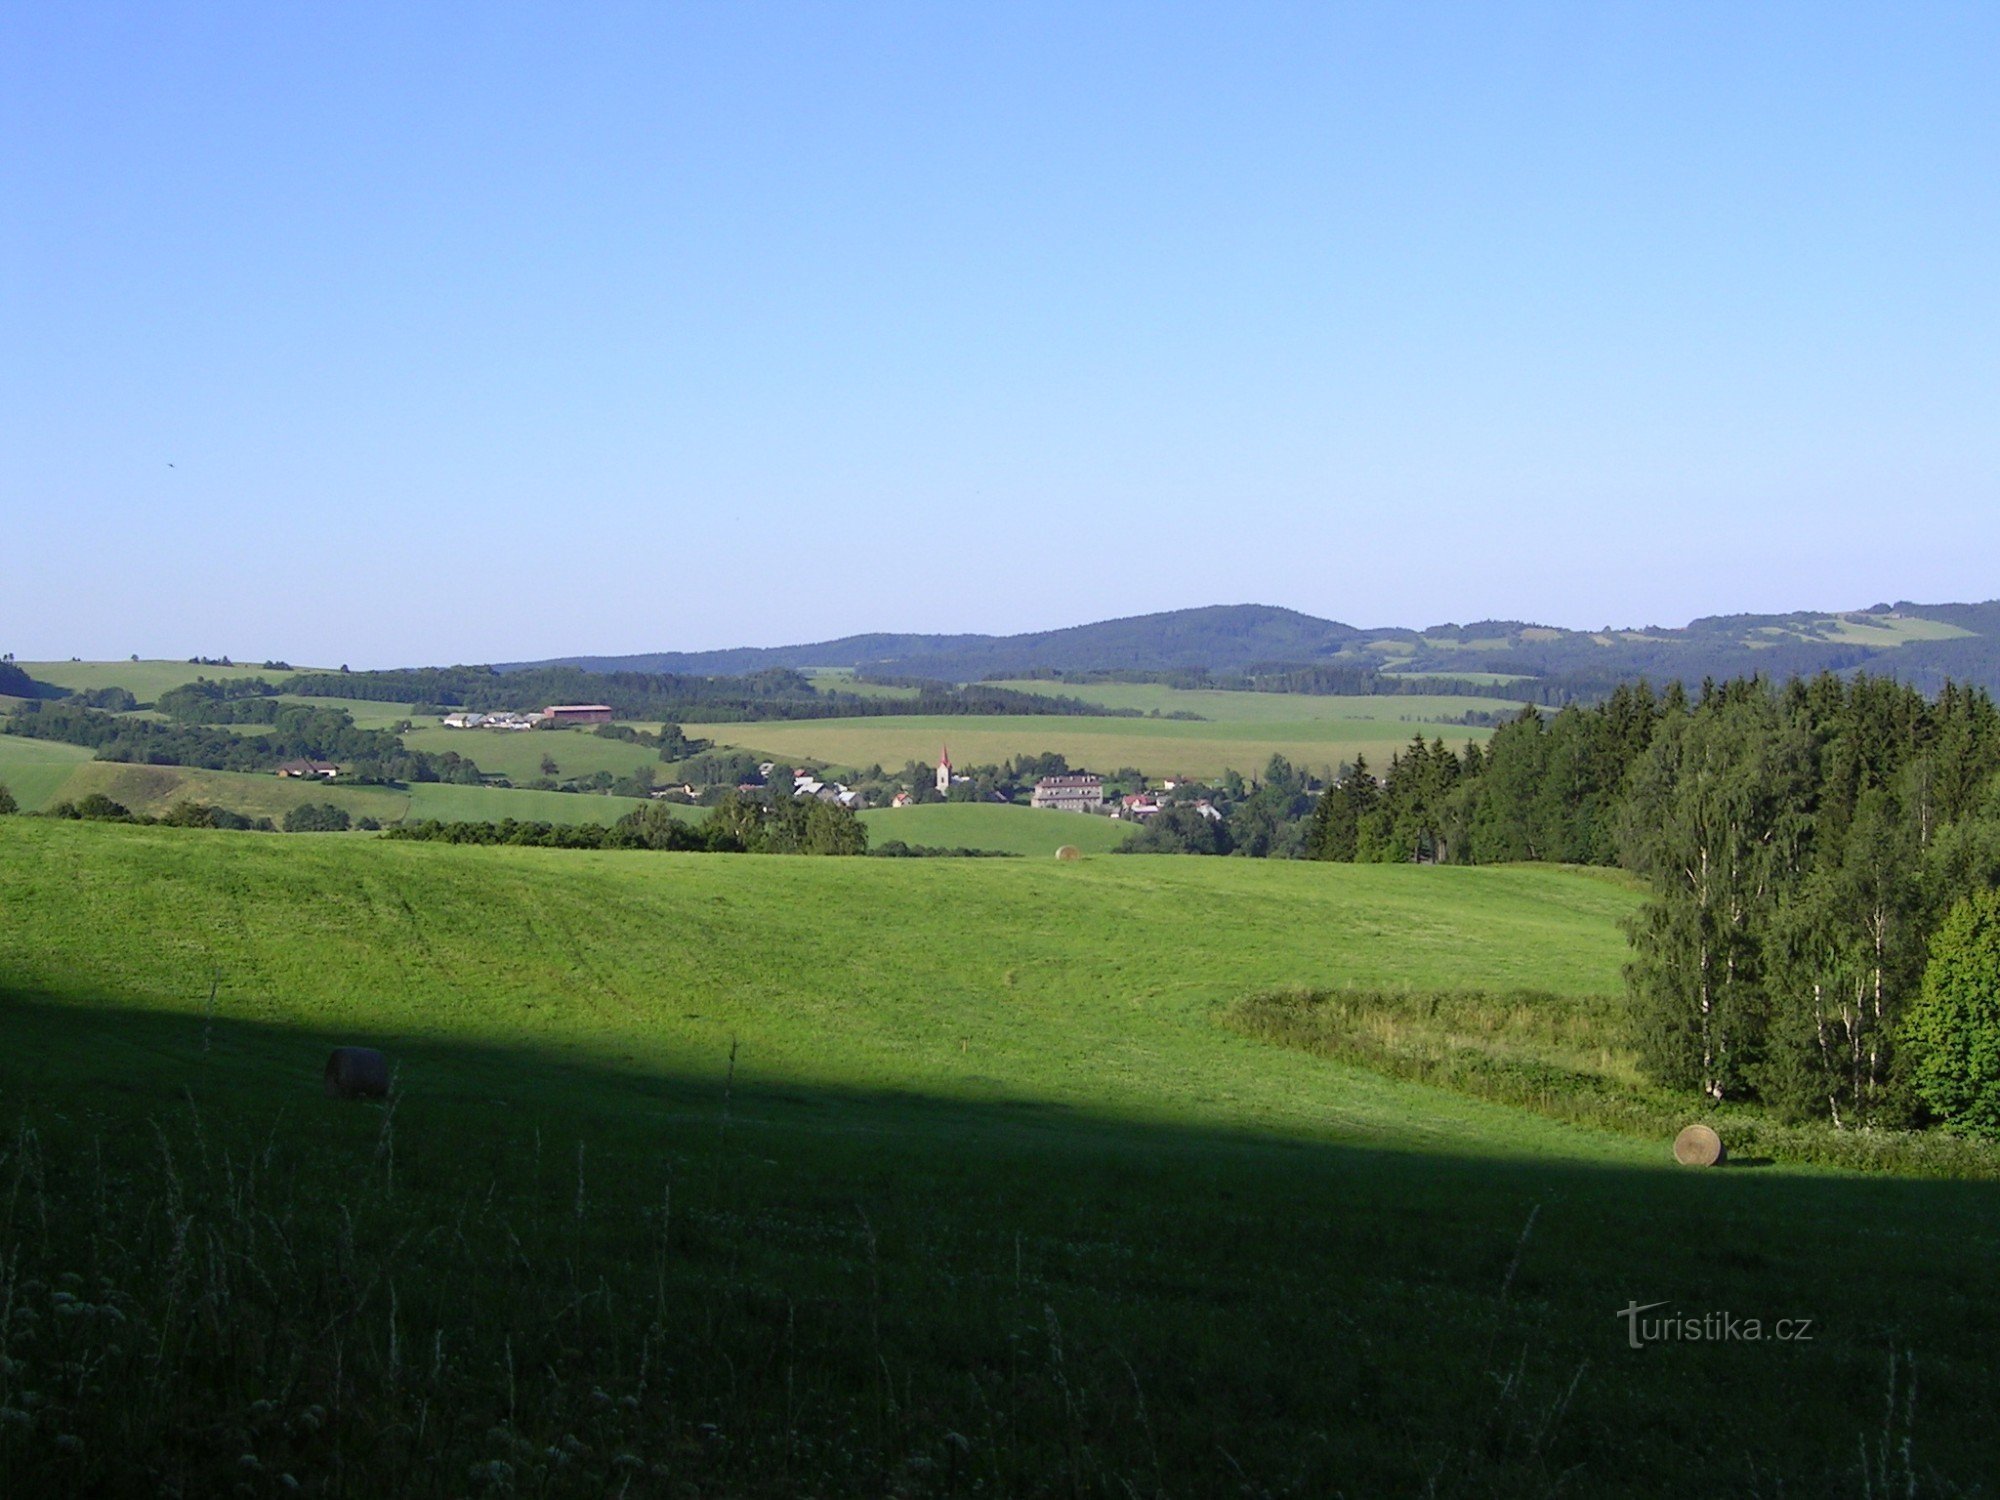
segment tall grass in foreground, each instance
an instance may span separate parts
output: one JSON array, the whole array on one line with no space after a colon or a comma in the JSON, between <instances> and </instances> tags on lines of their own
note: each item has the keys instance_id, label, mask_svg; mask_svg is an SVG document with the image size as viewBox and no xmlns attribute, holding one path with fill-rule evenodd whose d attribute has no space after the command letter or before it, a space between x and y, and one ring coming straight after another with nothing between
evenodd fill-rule
<instances>
[{"instance_id":1,"label":"tall grass in foreground","mask_svg":"<svg viewBox=\"0 0 2000 1500\"><path fill-rule=\"evenodd\" d=\"M1534 1214L1483 1308L1451 1308L1485 1353L1437 1379L1416 1438L1342 1463L1317 1418L1243 1384L1189 1385L1243 1329L1187 1323L1167 1359L1108 1337L1086 1266L1118 1249L1026 1221L974 1248L960 1223L915 1246L909 1217L839 1195L744 1192L761 1160L735 1150L727 1113L699 1128L714 1143L706 1158L645 1159L541 1130L485 1157L466 1138L420 1145L391 1103L344 1108L333 1131L279 1115L259 1130L203 1110L190 1094L139 1131L52 1114L18 1121L0 1152L0 1492L14 1495L1075 1495L1324 1494L1343 1470L1368 1489L1542 1493L1557 1481L1567 1411L1588 1371L1541 1350L1508 1299ZM1222 1310L1234 1295L1210 1267L1186 1266ZM1273 1363L1311 1368L1318 1356L1299 1349Z\"/></svg>"},{"instance_id":2,"label":"tall grass in foreground","mask_svg":"<svg viewBox=\"0 0 2000 1500\"><path fill-rule=\"evenodd\" d=\"M1535 991L1353 989L1265 991L1240 998L1220 1009L1222 1023L1242 1034L1489 1101L1529 1109L1552 1119L1666 1141L1697 1117L1716 1126L1736 1159L1766 1158L1855 1169L1970 1178L2000 1178L2000 1149L1941 1131L1839 1130L1823 1124L1785 1124L1748 1105L1714 1105L1653 1089L1641 1081L1629 1052L1616 1045L1620 1004L1609 997L1566 997Z\"/></svg>"}]
</instances>

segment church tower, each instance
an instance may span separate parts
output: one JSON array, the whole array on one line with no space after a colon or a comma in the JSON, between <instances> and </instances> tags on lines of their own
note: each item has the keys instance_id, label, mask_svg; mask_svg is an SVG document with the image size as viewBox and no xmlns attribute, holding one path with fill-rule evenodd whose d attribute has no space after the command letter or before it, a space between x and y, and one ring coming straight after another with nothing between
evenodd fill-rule
<instances>
[{"instance_id":1,"label":"church tower","mask_svg":"<svg viewBox=\"0 0 2000 1500\"><path fill-rule=\"evenodd\" d=\"M940 795L948 795L951 781L951 763L949 759L948 746L942 748L936 776L936 789Z\"/></svg>"}]
</instances>

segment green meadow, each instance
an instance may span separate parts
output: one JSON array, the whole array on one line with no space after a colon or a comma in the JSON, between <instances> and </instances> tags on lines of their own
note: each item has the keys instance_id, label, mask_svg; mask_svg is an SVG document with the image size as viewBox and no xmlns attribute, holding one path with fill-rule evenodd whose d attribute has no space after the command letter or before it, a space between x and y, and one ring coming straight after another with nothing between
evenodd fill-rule
<instances>
[{"instance_id":1,"label":"green meadow","mask_svg":"<svg viewBox=\"0 0 2000 1500\"><path fill-rule=\"evenodd\" d=\"M524 731L457 730L425 726L405 733L401 739L408 748L436 753L455 752L471 760L485 772L523 783L544 776L540 763L545 756L556 760L558 779L606 771L618 777L629 776L646 767L664 773L657 748L598 736L590 730L569 729Z\"/></svg>"},{"instance_id":2,"label":"green meadow","mask_svg":"<svg viewBox=\"0 0 2000 1500\"><path fill-rule=\"evenodd\" d=\"M206 666L185 662L146 659L138 661L76 662L18 662L19 666L33 679L74 691L82 691L121 686L143 701L152 701L171 688L205 677L215 682L263 677L274 682L291 673L267 671L255 665Z\"/></svg>"},{"instance_id":3,"label":"green meadow","mask_svg":"<svg viewBox=\"0 0 2000 1500\"><path fill-rule=\"evenodd\" d=\"M1990 1482L1996 1312L1984 1292L2000 1221L1993 1185L1747 1164L1705 1173L1673 1167L1664 1140L1580 1128L1247 1036L1232 1020L1246 995L1304 989L1390 994L1414 1018L1426 992L1535 992L1523 1029L1562 1039L1615 995L1632 892L1619 880L1553 868L1417 868L1158 858L890 861L477 849L336 836L273 837L0 819L0 1329L0 1468L17 1494L1364 1495L1973 1494ZM1807 1339L1662 1338L1633 1349L1620 1308L1659 1301L1685 1317L1810 1320ZM391 1105L329 1101L317 1081L329 1045L382 1045L397 1068Z\"/></svg>"},{"instance_id":4,"label":"green meadow","mask_svg":"<svg viewBox=\"0 0 2000 1500\"><path fill-rule=\"evenodd\" d=\"M610 823L647 803L637 799L443 783L416 783L405 786L373 786L286 779L266 773L223 772L189 767L139 765L89 760L87 751L43 762L10 754L16 745L37 749L76 750L67 746L0 735L0 781L10 785L24 808L37 811L60 799L74 801L98 792L138 814L157 816L186 800L276 821L297 806L331 803L356 818L371 817L385 824L404 820L479 821L517 820L562 823ZM676 807L676 815L698 819L706 809Z\"/></svg>"},{"instance_id":5,"label":"green meadow","mask_svg":"<svg viewBox=\"0 0 2000 1500\"><path fill-rule=\"evenodd\" d=\"M32 811L41 809L57 798L58 790L78 767L90 761L93 754L88 748L0 734L0 783L7 786L22 809Z\"/></svg>"}]
</instances>

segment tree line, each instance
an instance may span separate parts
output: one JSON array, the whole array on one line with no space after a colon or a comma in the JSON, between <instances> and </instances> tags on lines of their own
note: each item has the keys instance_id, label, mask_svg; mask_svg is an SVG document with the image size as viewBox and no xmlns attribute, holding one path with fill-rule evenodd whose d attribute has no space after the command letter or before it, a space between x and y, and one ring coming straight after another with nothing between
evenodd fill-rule
<instances>
[{"instance_id":1,"label":"tree line","mask_svg":"<svg viewBox=\"0 0 2000 1500\"><path fill-rule=\"evenodd\" d=\"M312 759L339 763L345 780L364 782L449 782L476 784L483 780L476 764L455 752L434 753L407 749L392 731L359 729L345 710L284 703L275 710L269 734L242 735L225 728L114 715L61 700L21 703L0 725L7 734L64 742L94 749L98 760L251 772L272 770L290 759Z\"/></svg>"},{"instance_id":2,"label":"tree line","mask_svg":"<svg viewBox=\"0 0 2000 1500\"><path fill-rule=\"evenodd\" d=\"M1949 684L1933 699L1890 679L1825 675L1775 685L1760 677L1704 684L1698 695L1631 684L1592 707L1571 706L1550 717L1528 709L1481 747L1414 741L1378 779L1360 764L1319 800L1305 837L1309 856L1331 860L1554 861L1623 866L1645 880L1649 897L1630 925L1628 988L1634 1039L1650 1076L1717 1101L1757 1099L1791 1118L1819 1117L1840 1126L1905 1126L1930 1117L1970 1126L1966 1092L1982 1077L2000 1100L2000 957L1982 1021L1941 1024L1944 974L1978 972L1982 953L2000 954L2000 912L1982 925L1977 909L2000 880L2000 713L1985 690Z\"/></svg>"},{"instance_id":3,"label":"tree line","mask_svg":"<svg viewBox=\"0 0 2000 1500\"><path fill-rule=\"evenodd\" d=\"M914 678L915 697L886 698L823 687L796 669L774 668L733 678L629 671L593 672L571 666L504 671L483 665L360 672L300 673L278 683L275 692L302 697L334 697L419 705L426 709L529 712L560 703L604 703L620 718L733 722L920 714L929 715L1140 716L1137 710L1114 711L1076 699L1022 692L984 683L958 684Z\"/></svg>"},{"instance_id":4,"label":"tree line","mask_svg":"<svg viewBox=\"0 0 2000 1500\"><path fill-rule=\"evenodd\" d=\"M569 848L823 855L867 855L869 831L853 812L836 804L787 796L758 797L731 791L698 824L675 817L667 806L656 803L632 812L609 824L564 825L508 819L500 822L443 822L434 820L398 825L385 832L387 838L463 844Z\"/></svg>"}]
</instances>

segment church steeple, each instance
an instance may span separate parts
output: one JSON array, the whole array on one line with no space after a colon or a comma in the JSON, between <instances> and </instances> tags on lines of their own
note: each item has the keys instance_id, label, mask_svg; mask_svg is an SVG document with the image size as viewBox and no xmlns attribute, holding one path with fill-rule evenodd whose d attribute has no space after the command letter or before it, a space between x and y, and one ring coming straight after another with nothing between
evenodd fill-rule
<instances>
[{"instance_id":1,"label":"church steeple","mask_svg":"<svg viewBox=\"0 0 2000 1500\"><path fill-rule=\"evenodd\" d=\"M937 770L936 788L940 795L948 795L950 786L952 769L947 746L942 746Z\"/></svg>"}]
</instances>

